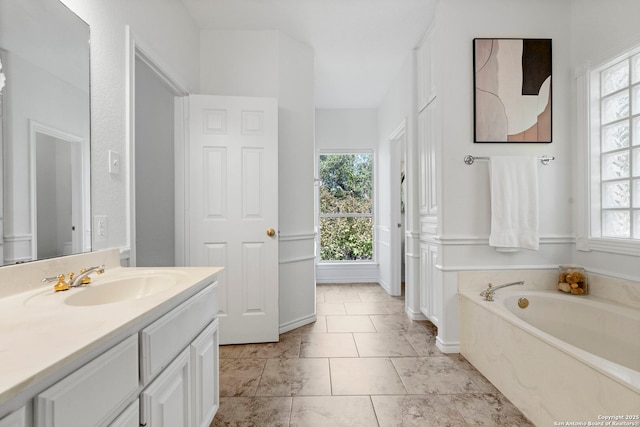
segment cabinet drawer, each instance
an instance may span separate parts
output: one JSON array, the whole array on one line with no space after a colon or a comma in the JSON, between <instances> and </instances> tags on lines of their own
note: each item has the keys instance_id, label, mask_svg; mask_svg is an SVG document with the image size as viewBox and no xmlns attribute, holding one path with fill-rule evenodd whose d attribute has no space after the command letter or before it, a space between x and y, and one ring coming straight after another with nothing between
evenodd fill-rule
<instances>
[{"instance_id":1,"label":"cabinet drawer","mask_svg":"<svg viewBox=\"0 0 640 427\"><path fill-rule=\"evenodd\" d=\"M207 324L216 317L218 309L217 292L217 282L210 285L141 331L140 338L141 352L140 357L141 379L144 386L168 365L175 356L186 347Z\"/></svg>"},{"instance_id":2,"label":"cabinet drawer","mask_svg":"<svg viewBox=\"0 0 640 427\"><path fill-rule=\"evenodd\" d=\"M24 406L18 410L6 416L0 420L0 427L27 427L26 418L26 410Z\"/></svg>"},{"instance_id":3,"label":"cabinet drawer","mask_svg":"<svg viewBox=\"0 0 640 427\"><path fill-rule=\"evenodd\" d=\"M80 427L105 425L123 405L137 390L139 385L138 376L138 345L137 336L133 335L35 397L35 426L40 427Z\"/></svg>"}]
</instances>

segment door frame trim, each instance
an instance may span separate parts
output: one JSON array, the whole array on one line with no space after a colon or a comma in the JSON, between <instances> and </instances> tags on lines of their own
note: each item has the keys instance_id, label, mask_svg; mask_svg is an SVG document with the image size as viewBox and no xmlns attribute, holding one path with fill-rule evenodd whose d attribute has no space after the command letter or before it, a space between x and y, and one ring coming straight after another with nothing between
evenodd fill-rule
<instances>
[{"instance_id":1,"label":"door frame trim","mask_svg":"<svg viewBox=\"0 0 640 427\"><path fill-rule=\"evenodd\" d=\"M401 295L402 258L401 255L402 251L396 251L401 244L402 238L401 233L404 231L396 225L402 220L401 216L405 215L404 222L406 229L406 205L405 208L405 213L401 213L400 192L400 162L406 163L407 119L405 118L388 137L389 147L390 195L389 205L390 211L390 258L389 272L390 278L389 288L391 295Z\"/></svg>"},{"instance_id":2,"label":"door frame trim","mask_svg":"<svg viewBox=\"0 0 640 427\"><path fill-rule=\"evenodd\" d=\"M158 57L149 46L145 44L128 24L125 28L127 49L126 54L126 67L127 72L125 81L126 121L125 141L126 161L126 169L125 178L126 182L127 216L126 220L127 230L126 245L129 252L128 266L136 266L135 219L136 212L135 201L135 80L136 72L135 67L136 59L143 61L159 79L163 81L173 92L176 97L184 97L190 93L184 84L178 79L157 59ZM184 214L186 205L185 200L184 162L185 154L184 114L178 114L177 110L174 116L175 123L174 144L176 157L175 162L175 194L176 266L184 266L185 236L185 227ZM176 106L183 105L182 100L176 100Z\"/></svg>"}]
</instances>

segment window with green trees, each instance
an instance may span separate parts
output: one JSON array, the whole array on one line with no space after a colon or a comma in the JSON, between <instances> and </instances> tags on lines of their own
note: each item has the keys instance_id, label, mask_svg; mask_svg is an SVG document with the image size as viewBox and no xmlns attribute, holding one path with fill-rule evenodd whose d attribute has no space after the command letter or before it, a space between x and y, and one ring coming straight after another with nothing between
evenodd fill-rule
<instances>
[{"instance_id":1,"label":"window with green trees","mask_svg":"<svg viewBox=\"0 0 640 427\"><path fill-rule=\"evenodd\" d=\"M320 190L320 261L373 261L373 155L369 153L350 153L348 154L321 154L319 158Z\"/></svg>"}]
</instances>

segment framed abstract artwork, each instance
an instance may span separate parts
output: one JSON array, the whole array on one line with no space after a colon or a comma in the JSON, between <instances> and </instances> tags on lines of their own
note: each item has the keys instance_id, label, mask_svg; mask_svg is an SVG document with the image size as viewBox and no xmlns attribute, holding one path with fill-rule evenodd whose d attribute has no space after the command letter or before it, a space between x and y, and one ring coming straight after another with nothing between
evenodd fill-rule
<instances>
[{"instance_id":1,"label":"framed abstract artwork","mask_svg":"<svg viewBox=\"0 0 640 427\"><path fill-rule=\"evenodd\" d=\"M474 143L552 143L552 52L551 39L501 39L477 38L473 40L474 62Z\"/></svg>"}]
</instances>

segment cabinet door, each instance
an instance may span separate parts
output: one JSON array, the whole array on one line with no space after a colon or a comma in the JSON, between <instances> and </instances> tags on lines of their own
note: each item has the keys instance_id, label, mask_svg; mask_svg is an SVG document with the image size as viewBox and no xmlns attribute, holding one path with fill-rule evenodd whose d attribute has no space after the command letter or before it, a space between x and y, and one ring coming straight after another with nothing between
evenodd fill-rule
<instances>
[{"instance_id":1,"label":"cabinet door","mask_svg":"<svg viewBox=\"0 0 640 427\"><path fill-rule=\"evenodd\" d=\"M41 393L35 399L35 426L40 427L70 427L103 426L113 419L137 391L139 386L138 359L138 342L137 335L133 335Z\"/></svg>"},{"instance_id":2,"label":"cabinet door","mask_svg":"<svg viewBox=\"0 0 640 427\"><path fill-rule=\"evenodd\" d=\"M0 427L27 427L26 420L26 411L24 407L23 407L18 410L8 415L0 420Z\"/></svg>"},{"instance_id":3,"label":"cabinet door","mask_svg":"<svg viewBox=\"0 0 640 427\"><path fill-rule=\"evenodd\" d=\"M191 399L190 378L190 359L189 348L185 348L176 358L140 395L141 403L141 425L149 427L191 427L191 408L190 403Z\"/></svg>"},{"instance_id":4,"label":"cabinet door","mask_svg":"<svg viewBox=\"0 0 640 427\"><path fill-rule=\"evenodd\" d=\"M140 421L139 400L137 399L126 408L108 427L140 427Z\"/></svg>"},{"instance_id":5,"label":"cabinet door","mask_svg":"<svg viewBox=\"0 0 640 427\"><path fill-rule=\"evenodd\" d=\"M212 421L219 406L219 377L218 318L208 325L202 333L193 341L191 345L192 393L193 419L193 425L197 427L208 427Z\"/></svg>"}]
</instances>

